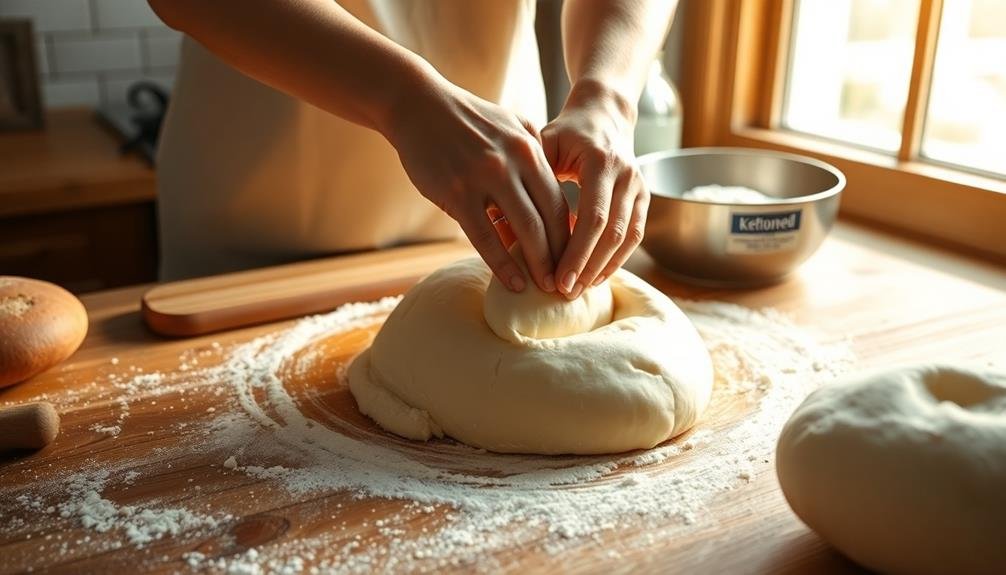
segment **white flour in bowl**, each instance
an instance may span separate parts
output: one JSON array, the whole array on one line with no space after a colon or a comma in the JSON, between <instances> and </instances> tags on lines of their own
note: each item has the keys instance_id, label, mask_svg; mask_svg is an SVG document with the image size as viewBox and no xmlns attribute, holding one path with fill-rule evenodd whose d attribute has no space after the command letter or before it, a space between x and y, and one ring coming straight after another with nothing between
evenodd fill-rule
<instances>
[{"instance_id":1,"label":"white flour in bowl","mask_svg":"<svg viewBox=\"0 0 1006 575\"><path fill-rule=\"evenodd\" d=\"M729 204L763 204L775 202L774 198L754 189L738 186L724 186L713 184L694 187L682 193L681 197L685 199L710 203Z\"/></svg>"},{"instance_id":2,"label":"white flour in bowl","mask_svg":"<svg viewBox=\"0 0 1006 575\"><path fill-rule=\"evenodd\" d=\"M452 566L491 571L509 567L494 551L513 548L537 549L552 554L586 547L602 551L609 559L692 529L708 528L713 520L707 509L714 499L772 471L770 462L778 432L795 405L814 388L841 372L851 359L844 342L824 344L777 313L714 302L679 302L698 328L712 354L717 377L707 423L686 436L652 450L612 456L572 457L497 455L448 441L420 445L318 411L303 392L292 391L281 375L308 368L319 359L313 351L295 357L321 338L379 323L399 300L391 297L376 303L346 305L331 313L303 319L289 329L232 348L219 366L196 367L185 358L186 370L158 375L138 374L112 388L125 395L101 397L111 405L126 406L150 390L153 398L172 393L210 392L223 398L203 424L178 424L166 432L185 433L184 451L171 453L180 469L192 454L218 454L217 473L240 473L274 491L270 501L277 509L307 501L331 515L331 527L309 537L281 538L251 550L214 556L192 552L173 565L244 573L295 572L306 565L317 572L360 572L435 569ZM33 486L23 501L62 511L75 526L114 535L122 545L146 545L159 537L207 535L228 530L242 513L239 508L197 508L176 492L170 505L154 500L124 506L110 501L101 492L106 483L142 484L137 469L169 454L156 453L144 461L121 462L116 469L86 471ZM374 519L348 523L338 515L347 494L353 499L374 502ZM612 549L603 546L605 534L618 530L638 534ZM375 512L388 501L399 501L393 511ZM126 430L139 416L116 420ZM728 509L726 513L745 514L746 509Z\"/></svg>"}]
</instances>

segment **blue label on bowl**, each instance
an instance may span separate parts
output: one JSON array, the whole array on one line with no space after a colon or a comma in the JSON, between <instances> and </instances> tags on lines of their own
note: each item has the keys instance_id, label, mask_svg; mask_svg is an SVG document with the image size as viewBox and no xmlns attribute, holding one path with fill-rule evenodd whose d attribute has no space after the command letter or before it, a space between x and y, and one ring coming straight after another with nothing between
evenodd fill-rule
<instances>
[{"instance_id":1,"label":"blue label on bowl","mask_svg":"<svg viewBox=\"0 0 1006 575\"><path fill-rule=\"evenodd\" d=\"M769 213L750 213L746 214L736 213L731 214L731 234L771 234L783 232L793 232L799 230L801 222L801 210L794 211Z\"/></svg>"}]
</instances>

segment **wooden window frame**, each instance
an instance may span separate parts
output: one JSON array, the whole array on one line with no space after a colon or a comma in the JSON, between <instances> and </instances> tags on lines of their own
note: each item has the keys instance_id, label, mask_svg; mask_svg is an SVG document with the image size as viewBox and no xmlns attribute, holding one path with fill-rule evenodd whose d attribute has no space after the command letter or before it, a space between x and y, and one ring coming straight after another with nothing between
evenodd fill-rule
<instances>
[{"instance_id":1,"label":"wooden window frame","mask_svg":"<svg viewBox=\"0 0 1006 575\"><path fill-rule=\"evenodd\" d=\"M921 0L912 78L902 128L902 144L896 155L888 155L843 143L783 129L780 121L794 0L692 0L685 5L681 90L684 109L683 142L685 146L730 146L770 149L808 155L832 164L845 173L849 182L841 200L841 216L873 222L913 235L922 236L1006 264L1006 179L918 159L943 0Z\"/></svg>"}]
</instances>

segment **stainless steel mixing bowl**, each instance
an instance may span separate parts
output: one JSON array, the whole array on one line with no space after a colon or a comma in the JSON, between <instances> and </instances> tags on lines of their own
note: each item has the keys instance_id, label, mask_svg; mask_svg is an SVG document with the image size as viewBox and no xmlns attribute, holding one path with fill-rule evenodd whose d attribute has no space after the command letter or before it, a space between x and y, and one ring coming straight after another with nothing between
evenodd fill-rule
<instances>
[{"instance_id":1,"label":"stainless steel mixing bowl","mask_svg":"<svg viewBox=\"0 0 1006 575\"><path fill-rule=\"evenodd\" d=\"M651 193L651 200L643 244L646 251L673 275L690 283L728 287L748 287L778 282L814 253L828 233L837 215L840 196L846 182L844 175L831 165L814 159L791 154L740 148L691 148L681 150L648 154L638 158L642 173ZM755 204L714 203L684 199L681 194L695 187L712 184L748 187L771 197L771 203Z\"/></svg>"}]
</instances>

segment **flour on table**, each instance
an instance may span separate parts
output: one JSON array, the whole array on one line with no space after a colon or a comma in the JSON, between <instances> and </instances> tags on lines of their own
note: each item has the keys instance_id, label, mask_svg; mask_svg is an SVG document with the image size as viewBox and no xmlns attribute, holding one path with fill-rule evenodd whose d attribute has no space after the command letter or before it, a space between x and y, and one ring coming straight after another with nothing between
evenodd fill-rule
<instances>
[{"instance_id":1,"label":"flour on table","mask_svg":"<svg viewBox=\"0 0 1006 575\"><path fill-rule=\"evenodd\" d=\"M255 548L217 556L192 551L172 564L177 568L243 573L293 573L305 569L320 573L427 570L449 567L488 571L507 567L492 552L521 545L555 554L584 547L612 553L602 546L606 532L627 529L639 535L621 542L616 554L622 558L660 541L713 523L707 507L717 498L769 472L776 436L795 405L810 391L845 369L851 357L845 342L824 343L777 312L712 302L676 302L695 324L711 354L716 373L711 412L725 405L744 405L749 415L707 429L701 421L694 431L652 450L609 456L555 457L494 454L449 441L426 444L409 442L329 416L319 421L316 404L309 417L302 391L289 390L279 374L291 370L307 370L323 359L310 348L319 339L379 323L399 301L394 297L371 303L346 305L330 313L303 319L288 329L228 349L222 362L182 360L188 370L110 376L104 384L57 399L65 404L95 398L126 415L131 404L170 395L178 403L194 392L218 397L203 423L174 424L162 431L184 434L183 448L153 452L110 468L92 462L72 475L39 481L9 498L0 497L0 516L16 509L41 514L125 546L146 546L164 537L223 536L243 514L241 508L190 508L190 499L200 493L198 484L171 494L183 504L146 498L123 505L104 495L110 485L134 489L143 481L142 466L169 467L194 453L218 456L215 473L242 473L275 490L268 495L277 507L305 502L332 518L324 533L298 538L281 538ZM366 502L398 501L397 509L351 525L340 515L344 494ZM76 535L59 541L61 553L97 543L96 537ZM134 421L123 415L115 424L126 430ZM12 521L4 532L28 528Z\"/></svg>"},{"instance_id":2,"label":"flour on table","mask_svg":"<svg viewBox=\"0 0 1006 575\"><path fill-rule=\"evenodd\" d=\"M83 527L100 532L106 532L113 529L122 531L127 541L135 545L142 545L167 536L175 535L198 528L214 528L232 518L228 516L216 517L194 513L182 507L120 505L102 497L102 492L109 478L108 470L90 474L84 473L71 476L66 485L67 497L55 507L60 517L78 520Z\"/></svg>"},{"instance_id":3,"label":"flour on table","mask_svg":"<svg viewBox=\"0 0 1006 575\"><path fill-rule=\"evenodd\" d=\"M417 537L391 536L383 545L359 546L351 543L336 551L337 560L329 566L338 571L367 571L380 564L381 569L457 566L493 567L485 563L494 549L516 544L533 544L545 529L545 550L556 554L587 539L597 541L603 532L656 521L686 526L709 520L703 511L712 498L748 482L767 467L777 432L793 406L810 388L840 372L850 359L848 349L840 344L824 346L776 312L761 312L723 303L679 302L704 337L717 369L717 390L721 400L737 397L759 404L759 409L724 432L712 433L701 428L684 439L638 454L560 458L495 454L444 441L435 448L445 457L429 458L430 447L388 440L387 435L354 428L329 428L304 416L277 373L296 351L333 332L372 325L397 304L397 298L368 305L354 304L327 315L305 319L287 332L255 341L235 349L229 362L220 367L250 422L268 431L280 443L262 458L274 458L280 450L297 454L297 465L245 465L239 469L255 478L276 481L295 494L349 491L360 497L394 498L412 502L399 519L446 512L447 521L435 532ZM247 423L238 426L230 413L216 438L226 448L242 442L239 436L253 432ZM660 465L686 454L692 457L664 470Z\"/></svg>"},{"instance_id":4,"label":"flour on table","mask_svg":"<svg viewBox=\"0 0 1006 575\"><path fill-rule=\"evenodd\" d=\"M109 435L114 436L118 436L121 432L121 425L112 425L108 426L97 423L91 425L88 429L95 432Z\"/></svg>"}]
</instances>

